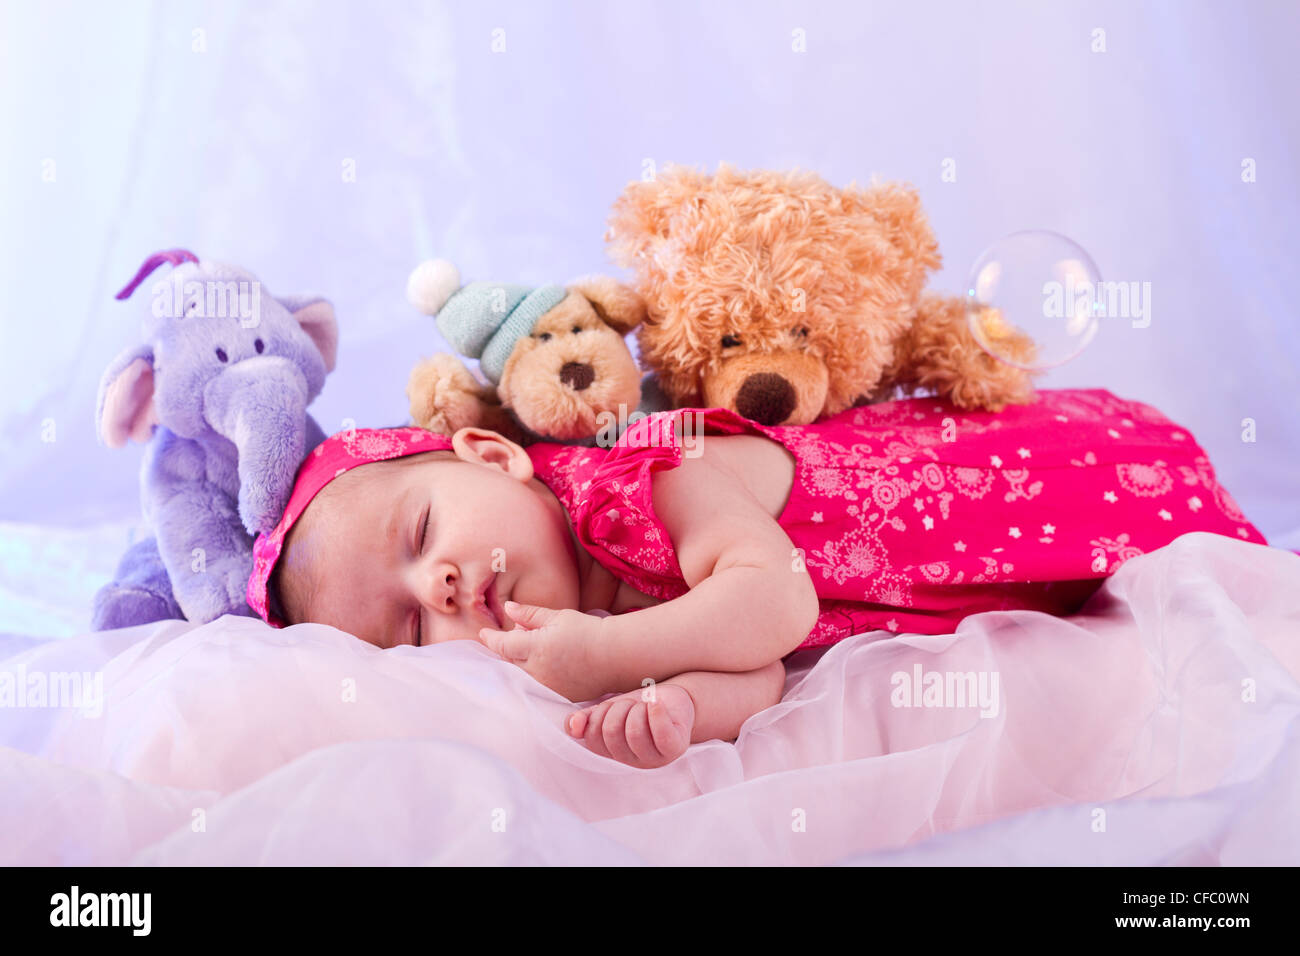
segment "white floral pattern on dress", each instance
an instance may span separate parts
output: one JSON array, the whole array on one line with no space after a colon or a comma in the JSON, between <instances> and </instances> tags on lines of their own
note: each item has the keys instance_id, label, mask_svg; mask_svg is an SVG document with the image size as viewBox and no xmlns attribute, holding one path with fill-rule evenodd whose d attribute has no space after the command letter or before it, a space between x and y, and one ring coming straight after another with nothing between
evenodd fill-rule
<instances>
[{"instance_id":1,"label":"white floral pattern on dress","mask_svg":"<svg viewBox=\"0 0 1300 956\"><path fill-rule=\"evenodd\" d=\"M1118 481L1124 489L1139 497L1156 497L1166 494L1173 486L1173 477L1169 472L1164 461L1158 460L1152 463L1128 463L1116 465Z\"/></svg>"},{"instance_id":2,"label":"white floral pattern on dress","mask_svg":"<svg viewBox=\"0 0 1300 956\"><path fill-rule=\"evenodd\" d=\"M1004 500L1010 502L1020 499L1031 499L1035 497L1042 491L1043 481L1034 481L1026 486L1030 476L1029 469L1024 468L1018 469L1006 469L1002 471L1002 475L1010 485L1011 490L1005 493Z\"/></svg>"},{"instance_id":3,"label":"white floral pattern on dress","mask_svg":"<svg viewBox=\"0 0 1300 956\"><path fill-rule=\"evenodd\" d=\"M580 542L617 577L648 596L668 601L687 592L669 537L654 515L651 490L654 471L680 466L684 456L674 424L689 415L702 415L714 434L759 433L784 445L796 459L795 480L781 519L819 593L822 613L802 647L818 646L873 629L920 633L951 633L967 613L1010 607L1069 614L1126 561L1190 531L1209 531L1264 542L1216 480L1208 459L1187 432L1150 407L1098 390L1039 391L1036 403L995 413L963 411L933 399L913 399L855 408L810 426L762 426L724 409L681 409L640 419L609 449L531 445L537 475L551 487L573 516ZM1158 516L1149 500L1170 491L1176 478L1218 506L1178 508Z\"/></svg>"},{"instance_id":4,"label":"white floral pattern on dress","mask_svg":"<svg viewBox=\"0 0 1300 956\"><path fill-rule=\"evenodd\" d=\"M991 488L994 480L993 473L986 469L963 466L951 468L950 476L957 491L966 497L976 501L983 498Z\"/></svg>"},{"instance_id":5,"label":"white floral pattern on dress","mask_svg":"<svg viewBox=\"0 0 1300 956\"><path fill-rule=\"evenodd\" d=\"M1093 547L1092 555L1094 563L1092 568L1098 573L1113 574L1127 561L1144 553L1141 549L1130 545L1130 534L1121 532L1115 539L1104 537L1089 542Z\"/></svg>"},{"instance_id":6,"label":"white floral pattern on dress","mask_svg":"<svg viewBox=\"0 0 1300 956\"><path fill-rule=\"evenodd\" d=\"M842 584L851 578L871 579L888 571L889 567L884 548L874 530L869 527L856 527L849 530L841 538L825 542L823 547L809 552L807 563L810 567L817 567L823 576Z\"/></svg>"}]
</instances>

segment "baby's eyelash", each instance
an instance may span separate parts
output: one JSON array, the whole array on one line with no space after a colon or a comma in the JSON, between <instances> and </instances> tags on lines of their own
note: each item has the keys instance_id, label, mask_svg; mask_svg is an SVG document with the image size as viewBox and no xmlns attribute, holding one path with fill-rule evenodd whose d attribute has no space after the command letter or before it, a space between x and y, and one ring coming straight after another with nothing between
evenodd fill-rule
<instances>
[{"instance_id":1,"label":"baby's eyelash","mask_svg":"<svg viewBox=\"0 0 1300 956\"><path fill-rule=\"evenodd\" d=\"M418 554L422 554L423 552L428 533L429 526L431 521L431 507L427 505L420 535ZM415 646L422 646L422 613L417 607L416 616L416 631Z\"/></svg>"}]
</instances>

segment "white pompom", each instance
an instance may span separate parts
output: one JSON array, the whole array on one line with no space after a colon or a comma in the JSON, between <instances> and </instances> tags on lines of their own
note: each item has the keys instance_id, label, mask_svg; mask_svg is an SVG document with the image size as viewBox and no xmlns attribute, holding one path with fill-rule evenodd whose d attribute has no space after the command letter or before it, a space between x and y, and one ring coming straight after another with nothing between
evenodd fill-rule
<instances>
[{"instance_id":1,"label":"white pompom","mask_svg":"<svg viewBox=\"0 0 1300 956\"><path fill-rule=\"evenodd\" d=\"M429 315L436 315L442 308L450 297L460 288L460 279L458 271L454 265L446 260L434 259L425 261L415 268L408 279L407 290L408 301L423 313Z\"/></svg>"}]
</instances>

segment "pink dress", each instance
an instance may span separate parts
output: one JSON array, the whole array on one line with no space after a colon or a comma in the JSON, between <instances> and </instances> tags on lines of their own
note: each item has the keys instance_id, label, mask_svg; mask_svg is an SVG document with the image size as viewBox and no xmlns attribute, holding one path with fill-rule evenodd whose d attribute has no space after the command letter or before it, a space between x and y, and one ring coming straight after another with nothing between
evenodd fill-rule
<instances>
[{"instance_id":1,"label":"pink dress","mask_svg":"<svg viewBox=\"0 0 1300 956\"><path fill-rule=\"evenodd\" d=\"M707 433L755 433L775 439L791 452L797 463L793 488L778 522L794 543L793 561L802 560L821 599L821 614L801 648L825 645L871 629L928 634L951 633L964 616L985 610L1030 609L1060 615L1072 613L1124 562L1196 530L1267 543L1216 479L1207 455L1189 432L1149 406L1095 390L1041 390L1034 405L1010 406L1000 413L963 411L931 397L857 407L813 425L767 427L724 409L677 409L635 421L610 449L541 444L528 447L537 475L569 510L580 542L607 570L640 592L667 601L687 592L668 533L655 515L651 491L655 472L677 467L691 451L691 424L705 424L697 450L707 450ZM687 440L678 439L676 421L685 420Z\"/></svg>"}]
</instances>

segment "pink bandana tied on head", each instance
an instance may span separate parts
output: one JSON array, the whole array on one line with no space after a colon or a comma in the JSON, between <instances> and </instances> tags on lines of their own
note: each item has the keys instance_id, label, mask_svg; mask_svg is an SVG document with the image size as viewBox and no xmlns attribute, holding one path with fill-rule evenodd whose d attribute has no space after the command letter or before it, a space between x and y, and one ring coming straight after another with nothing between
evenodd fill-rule
<instances>
[{"instance_id":1,"label":"pink bandana tied on head","mask_svg":"<svg viewBox=\"0 0 1300 956\"><path fill-rule=\"evenodd\" d=\"M285 623L270 612L268 594L269 581L280 556L286 536L316 494L335 478L360 465L432 451L452 449L451 439L415 426L397 428L352 429L332 435L308 454L298 469L293 489L280 521L269 534L259 534L253 546L253 569L247 588L247 603L272 627L284 627Z\"/></svg>"}]
</instances>

